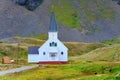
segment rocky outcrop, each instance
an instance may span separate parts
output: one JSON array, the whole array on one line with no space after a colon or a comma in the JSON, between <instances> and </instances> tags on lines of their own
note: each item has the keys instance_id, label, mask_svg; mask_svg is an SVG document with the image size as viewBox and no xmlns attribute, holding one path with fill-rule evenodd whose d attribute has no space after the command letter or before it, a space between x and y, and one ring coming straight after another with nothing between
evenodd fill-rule
<instances>
[{"instance_id":1,"label":"rocky outcrop","mask_svg":"<svg viewBox=\"0 0 120 80\"><path fill-rule=\"evenodd\" d=\"M36 9L43 1L44 0L18 0L17 3L22 6L25 6L28 10L32 11Z\"/></svg>"}]
</instances>

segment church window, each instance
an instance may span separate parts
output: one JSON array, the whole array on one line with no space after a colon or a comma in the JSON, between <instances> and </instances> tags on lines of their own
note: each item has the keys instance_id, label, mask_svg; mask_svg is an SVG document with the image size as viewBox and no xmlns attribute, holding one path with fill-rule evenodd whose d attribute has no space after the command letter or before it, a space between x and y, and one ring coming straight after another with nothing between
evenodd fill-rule
<instances>
[{"instance_id":1,"label":"church window","mask_svg":"<svg viewBox=\"0 0 120 80\"><path fill-rule=\"evenodd\" d=\"M56 45L54 44L56 43L52 42L52 46Z\"/></svg>"},{"instance_id":2,"label":"church window","mask_svg":"<svg viewBox=\"0 0 120 80\"><path fill-rule=\"evenodd\" d=\"M49 45L52 46L51 42Z\"/></svg>"},{"instance_id":3,"label":"church window","mask_svg":"<svg viewBox=\"0 0 120 80\"><path fill-rule=\"evenodd\" d=\"M43 52L43 56L44 55L47 53Z\"/></svg>"},{"instance_id":4,"label":"church window","mask_svg":"<svg viewBox=\"0 0 120 80\"><path fill-rule=\"evenodd\" d=\"M49 44L51 48L52 47L56 47L57 45L57 43L53 42Z\"/></svg>"},{"instance_id":5,"label":"church window","mask_svg":"<svg viewBox=\"0 0 120 80\"><path fill-rule=\"evenodd\" d=\"M61 56L62 55L65 53L61 52Z\"/></svg>"},{"instance_id":6,"label":"church window","mask_svg":"<svg viewBox=\"0 0 120 80\"><path fill-rule=\"evenodd\" d=\"M57 46L57 43L55 43L55 46Z\"/></svg>"}]
</instances>

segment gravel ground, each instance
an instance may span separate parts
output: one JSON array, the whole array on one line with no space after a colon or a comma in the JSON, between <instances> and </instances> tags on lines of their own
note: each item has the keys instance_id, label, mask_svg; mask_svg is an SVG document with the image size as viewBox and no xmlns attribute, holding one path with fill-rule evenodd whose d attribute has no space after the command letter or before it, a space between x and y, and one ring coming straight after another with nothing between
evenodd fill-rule
<instances>
[{"instance_id":1,"label":"gravel ground","mask_svg":"<svg viewBox=\"0 0 120 80\"><path fill-rule=\"evenodd\" d=\"M6 74L12 74L10 73L20 72L25 70L32 69L38 67L38 65L34 65L36 66L26 66L19 68L9 70L1 71L0 72L0 76L2 76Z\"/></svg>"}]
</instances>

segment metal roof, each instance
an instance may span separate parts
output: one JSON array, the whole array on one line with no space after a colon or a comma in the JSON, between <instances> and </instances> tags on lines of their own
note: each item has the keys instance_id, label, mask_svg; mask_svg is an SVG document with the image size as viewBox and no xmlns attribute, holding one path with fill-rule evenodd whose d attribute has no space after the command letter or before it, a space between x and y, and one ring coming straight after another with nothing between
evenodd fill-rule
<instances>
[{"instance_id":1,"label":"metal roof","mask_svg":"<svg viewBox=\"0 0 120 80\"><path fill-rule=\"evenodd\" d=\"M28 48L28 54L39 54L38 49L41 47L39 46L32 46Z\"/></svg>"},{"instance_id":2,"label":"metal roof","mask_svg":"<svg viewBox=\"0 0 120 80\"><path fill-rule=\"evenodd\" d=\"M50 24L49 28L49 32L57 32L57 25L55 19L54 12L52 12L51 15Z\"/></svg>"}]
</instances>

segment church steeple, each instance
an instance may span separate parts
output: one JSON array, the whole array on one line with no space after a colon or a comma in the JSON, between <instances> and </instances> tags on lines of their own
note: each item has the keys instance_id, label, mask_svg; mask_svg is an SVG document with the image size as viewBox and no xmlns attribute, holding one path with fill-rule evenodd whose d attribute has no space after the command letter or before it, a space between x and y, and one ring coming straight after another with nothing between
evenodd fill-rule
<instances>
[{"instance_id":1,"label":"church steeple","mask_svg":"<svg viewBox=\"0 0 120 80\"><path fill-rule=\"evenodd\" d=\"M50 23L48 35L50 40L56 40L58 38L57 25L55 19L54 12L52 12L51 15Z\"/></svg>"},{"instance_id":2,"label":"church steeple","mask_svg":"<svg viewBox=\"0 0 120 80\"><path fill-rule=\"evenodd\" d=\"M54 12L52 12L51 15L50 24L49 28L49 32L57 32L57 25L55 19Z\"/></svg>"}]
</instances>

